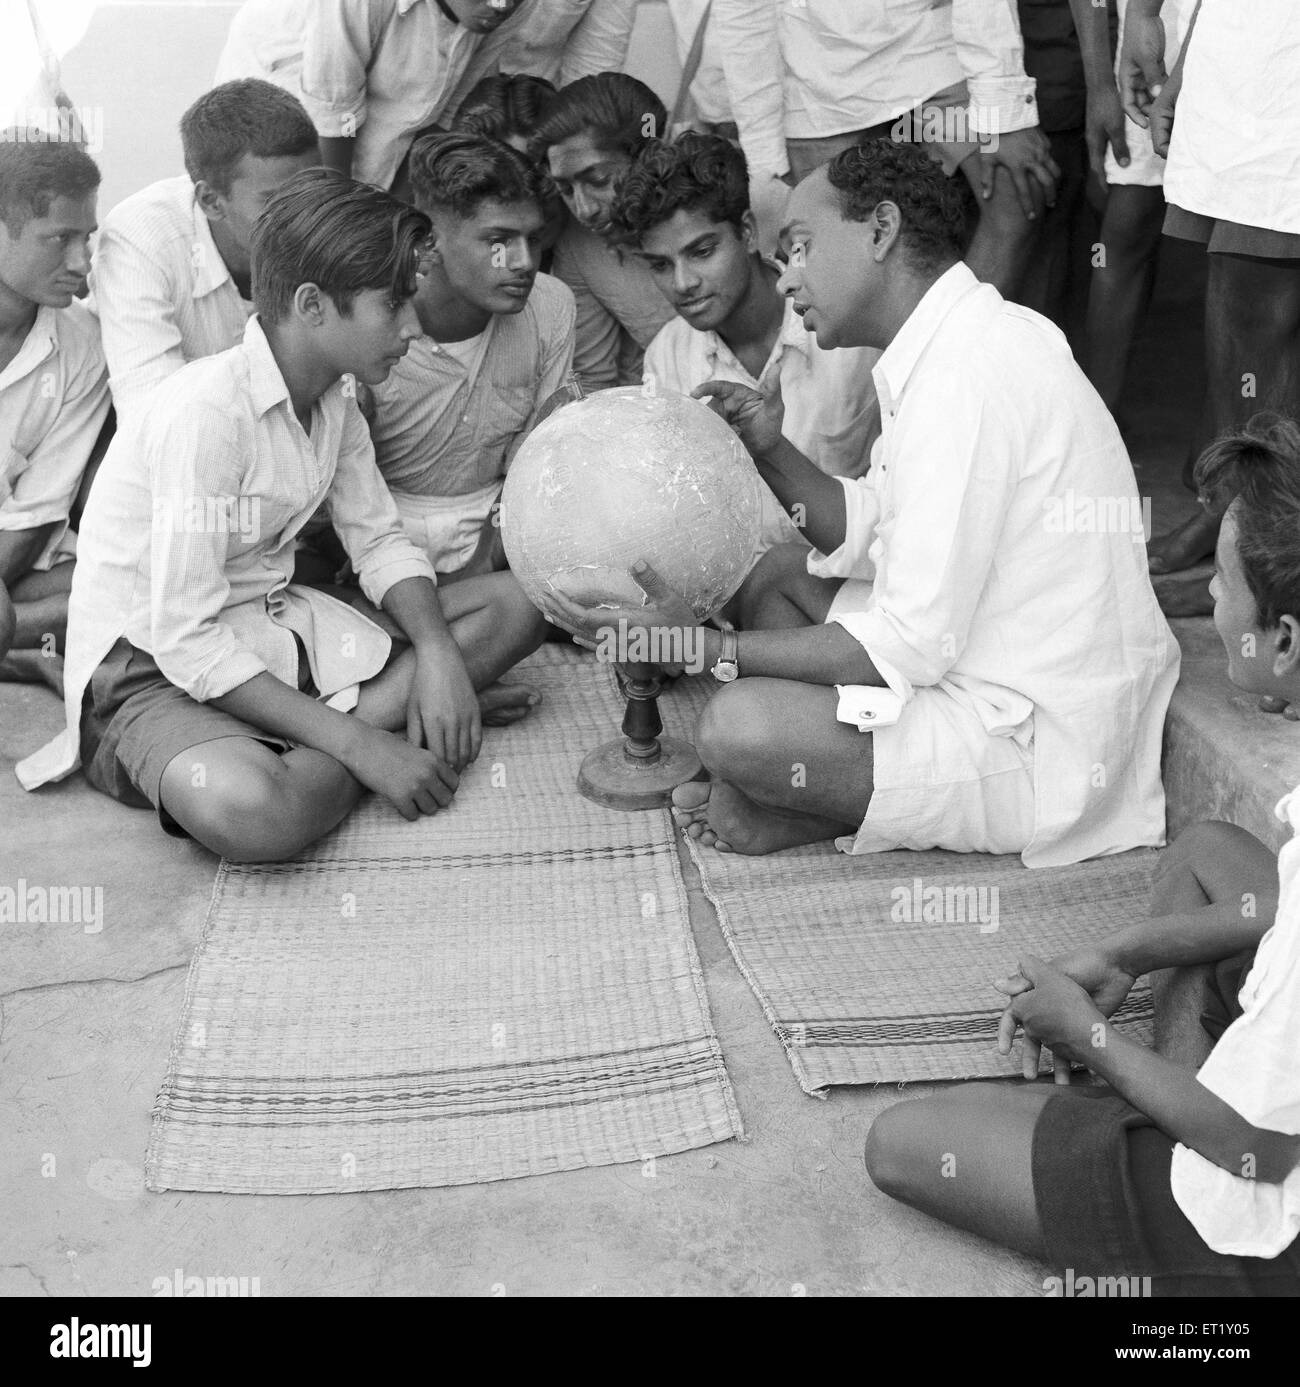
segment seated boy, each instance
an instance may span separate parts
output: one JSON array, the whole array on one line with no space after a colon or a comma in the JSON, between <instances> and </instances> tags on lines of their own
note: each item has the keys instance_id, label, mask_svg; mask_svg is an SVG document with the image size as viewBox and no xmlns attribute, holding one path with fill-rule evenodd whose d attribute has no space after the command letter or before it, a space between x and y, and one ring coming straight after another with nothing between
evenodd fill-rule
<instances>
[{"instance_id":1,"label":"seated boy","mask_svg":"<svg viewBox=\"0 0 1300 1387\"><path fill-rule=\"evenodd\" d=\"M415 204L434 224L413 306L422 332L383 384L374 387L371 426L378 465L390 488L409 537L423 551L443 582L492 574L506 565L494 512L510 458L536 420L540 408L571 374L575 309L572 292L558 280L538 273L542 224L540 175L523 155L499 141L470 133L425 136L412 149L411 170Z\"/></svg>"},{"instance_id":2,"label":"seated boy","mask_svg":"<svg viewBox=\"0 0 1300 1387\"><path fill-rule=\"evenodd\" d=\"M758 254L756 224L748 203L748 177L743 154L726 139L687 133L671 144L655 140L642 150L624 178L611 216L614 228L629 239L677 315L663 327L645 351L644 387L688 394L708 380L734 381L760 391L779 388L785 401L784 435L826 474L856 477L866 473L872 439L879 434L879 412L871 370L880 353L865 347L828 351L821 348L777 287L784 266ZM799 530L765 484L763 526L756 557L776 543L800 540Z\"/></svg>"},{"instance_id":3,"label":"seated boy","mask_svg":"<svg viewBox=\"0 0 1300 1387\"><path fill-rule=\"evenodd\" d=\"M266 81L246 80L228 83L204 94L184 113L180 129L187 175L156 182L123 201L106 216L96 251L93 284L114 401L120 419L148 399L154 387L186 363L227 350L240 342L252 311L250 249L253 226L270 197L296 173L320 163L315 130L298 100Z\"/></svg>"},{"instance_id":4,"label":"seated boy","mask_svg":"<svg viewBox=\"0 0 1300 1387\"><path fill-rule=\"evenodd\" d=\"M100 174L93 160L75 144L31 138L27 130L0 131L0 678L60 678L59 662L50 658L63 644L76 546L70 523L78 492L109 409L108 379L94 319L75 298L86 286Z\"/></svg>"},{"instance_id":5,"label":"seated boy","mask_svg":"<svg viewBox=\"0 0 1300 1387\"><path fill-rule=\"evenodd\" d=\"M583 386L592 390L640 382L643 351L674 314L642 262L611 240L611 215L619 184L641 147L666 131L667 113L661 101L645 84L623 73L607 72L578 80L562 89L542 112L529 151L546 166L571 216L554 249L554 273L572 289L577 303L574 369Z\"/></svg>"},{"instance_id":6,"label":"seated boy","mask_svg":"<svg viewBox=\"0 0 1300 1387\"><path fill-rule=\"evenodd\" d=\"M1081 1276L1150 1277L1154 1295L1300 1295L1300 1071L1295 1062L1300 1003L1300 838L1292 837L1278 859L1244 829L1205 822L1186 831L1163 857L1149 920L1048 963L1029 957L998 987L1011 998L1000 1029L999 1049L1008 1054L1017 1025L1024 1030L1024 1077L1037 1076L1041 1047L1051 1050L1058 1084L1068 1085L1070 1062L1086 1065L1110 1087L979 1084L887 1109L872 1126L865 1151L870 1178L885 1192L925 1212ZM1217 544L1214 620L1228 655L1228 677L1241 689L1294 701L1300 696L1300 429L1294 422L1255 420L1247 431L1213 444L1197 464L1197 483L1230 504ZM1140 974L1160 969L1155 1053L1107 1024ZM1300 829L1300 790L1277 805L1278 819ZM960 1179L942 1178L954 1159Z\"/></svg>"},{"instance_id":7,"label":"seated boy","mask_svg":"<svg viewBox=\"0 0 1300 1387\"><path fill-rule=\"evenodd\" d=\"M867 478L829 477L783 437L782 397L715 380L694 392L716 398L787 513L800 506L815 553L787 544L767 551L753 572L740 635L703 628L688 639L724 685L702 713L695 744L712 780L680 786L673 796L680 824L705 845L758 854L833 837L854 853L926 848L1020 854L1027 867L1057 865L1164 841L1161 730L1180 662L1178 648L1155 602L1145 564L1140 507L1132 469L1115 426L1052 323L1005 300L959 260L965 239L964 199L935 163L918 149L879 139L845 151L794 189L788 209L790 264L780 283L822 348L875 347L884 351L874 370L884 427ZM655 592L639 611L557 614L584 634L628 619L629 630L696 625L678 604Z\"/></svg>"},{"instance_id":8,"label":"seated boy","mask_svg":"<svg viewBox=\"0 0 1300 1387\"><path fill-rule=\"evenodd\" d=\"M543 108L555 94L554 86L542 78L521 73L486 77L471 89L453 122L456 130L501 140L529 158L530 142ZM540 237L542 271L550 272L553 248L568 220L566 209L549 177L543 175L542 209L545 220Z\"/></svg>"},{"instance_id":9,"label":"seated boy","mask_svg":"<svg viewBox=\"0 0 1300 1387\"><path fill-rule=\"evenodd\" d=\"M130 805L155 807L165 828L237 861L279 860L293 855L340 823L368 788L385 797L409 820L445 807L479 748L482 707L519 717L536 698L527 689L489 687L540 640L537 616L509 577L439 599L431 566L404 536L354 397L354 380L378 385L420 331L410 302L429 223L419 212L330 170L311 170L297 176L271 201L253 232L255 314L239 347L181 368L114 439L88 504L70 605L65 734L17 767L26 789L64 776L81 764L93 786ZM365 591L404 632L411 645L396 655L388 635L359 612L314 589L290 584L294 538L325 501Z\"/></svg>"}]
</instances>

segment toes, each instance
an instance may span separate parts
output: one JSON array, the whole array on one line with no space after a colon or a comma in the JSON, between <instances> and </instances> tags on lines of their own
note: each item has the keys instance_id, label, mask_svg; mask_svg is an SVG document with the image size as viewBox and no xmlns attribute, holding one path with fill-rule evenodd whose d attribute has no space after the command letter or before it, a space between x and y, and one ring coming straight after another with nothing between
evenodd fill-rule
<instances>
[{"instance_id":1,"label":"toes","mask_svg":"<svg viewBox=\"0 0 1300 1387\"><path fill-rule=\"evenodd\" d=\"M690 781L675 788L672 793L672 802L674 809L688 813L701 811L707 804L712 787L709 781Z\"/></svg>"},{"instance_id":2,"label":"toes","mask_svg":"<svg viewBox=\"0 0 1300 1387\"><path fill-rule=\"evenodd\" d=\"M513 711L517 719L541 702L541 693L528 685L495 683L482 690L478 697L481 712L485 714L508 710Z\"/></svg>"}]
</instances>

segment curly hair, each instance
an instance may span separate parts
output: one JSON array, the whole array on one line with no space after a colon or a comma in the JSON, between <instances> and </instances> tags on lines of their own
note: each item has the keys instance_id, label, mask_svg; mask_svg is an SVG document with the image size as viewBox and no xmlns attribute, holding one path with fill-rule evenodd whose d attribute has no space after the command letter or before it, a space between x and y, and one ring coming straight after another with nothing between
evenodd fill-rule
<instances>
[{"instance_id":1,"label":"curly hair","mask_svg":"<svg viewBox=\"0 0 1300 1387\"><path fill-rule=\"evenodd\" d=\"M702 211L712 222L728 222L740 233L744 216L749 210L748 171L744 154L724 138L687 132L674 142L650 141L640 152L622 181L611 215L612 230L621 238L638 243L647 233L682 209Z\"/></svg>"},{"instance_id":2,"label":"curly hair","mask_svg":"<svg viewBox=\"0 0 1300 1387\"><path fill-rule=\"evenodd\" d=\"M1254 416L1242 430L1221 437L1209 445L1195 463L1194 479L1198 489L1215 508L1221 510L1236 502L1237 548L1247 583L1255 599L1261 629L1273 630L1283 615L1300 616L1300 424L1288 417L1264 413Z\"/></svg>"},{"instance_id":3,"label":"curly hair","mask_svg":"<svg viewBox=\"0 0 1300 1387\"><path fill-rule=\"evenodd\" d=\"M511 136L531 138L545 106L556 94L556 87L544 78L531 74L492 74L475 83L460 107L454 122L455 129L504 141Z\"/></svg>"},{"instance_id":4,"label":"curly hair","mask_svg":"<svg viewBox=\"0 0 1300 1387\"><path fill-rule=\"evenodd\" d=\"M902 222L901 237L917 270L931 273L963 257L972 231L973 196L964 177L949 178L920 147L876 137L842 152L826 166L828 179L839 195L840 206L846 220L864 222L870 219L879 203L887 200L898 206Z\"/></svg>"},{"instance_id":5,"label":"curly hair","mask_svg":"<svg viewBox=\"0 0 1300 1387\"><path fill-rule=\"evenodd\" d=\"M530 153L541 160L550 146L589 130L599 146L634 157L648 140L660 137L666 131L667 111L662 101L646 84L624 73L604 72L581 78L562 88L545 106L530 143Z\"/></svg>"},{"instance_id":6,"label":"curly hair","mask_svg":"<svg viewBox=\"0 0 1300 1387\"><path fill-rule=\"evenodd\" d=\"M480 203L487 200L510 202L530 201L542 206L545 190L538 170L528 158L496 139L463 131L423 136L411 148L409 170L416 205L425 212L447 209L461 217L471 217Z\"/></svg>"}]
</instances>

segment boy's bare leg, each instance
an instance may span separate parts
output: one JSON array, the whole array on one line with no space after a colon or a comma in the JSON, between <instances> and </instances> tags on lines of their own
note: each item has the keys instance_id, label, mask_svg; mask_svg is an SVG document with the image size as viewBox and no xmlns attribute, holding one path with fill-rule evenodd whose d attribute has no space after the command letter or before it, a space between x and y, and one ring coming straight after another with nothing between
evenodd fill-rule
<instances>
[{"instance_id":1,"label":"boy's bare leg","mask_svg":"<svg viewBox=\"0 0 1300 1387\"><path fill-rule=\"evenodd\" d=\"M1245 829L1222 822L1203 822L1186 829L1164 853L1152 893L1151 914L1155 916L1234 906L1262 921L1272 920L1277 904L1277 857ZM1213 972L1211 964L1158 970L1150 975L1155 1011L1155 1048L1160 1054L1195 1069L1208 1057L1213 1043L1199 1020L1207 1005Z\"/></svg>"},{"instance_id":2,"label":"boy's bare leg","mask_svg":"<svg viewBox=\"0 0 1300 1387\"><path fill-rule=\"evenodd\" d=\"M291 857L335 828L360 800L363 787L335 758L312 748L297 747L282 755L249 737L228 737L198 744L173 758L162 775L160 790L162 806L197 842L234 862L278 861Z\"/></svg>"},{"instance_id":3,"label":"boy's bare leg","mask_svg":"<svg viewBox=\"0 0 1300 1387\"><path fill-rule=\"evenodd\" d=\"M461 651L473 687L479 691L484 718L496 724L520 720L541 697L535 689L525 684L497 684L500 677L539 647L545 635L545 620L528 600L513 575L503 572L467 579L438 594L444 617ZM406 648L381 674L364 685L355 713L365 721L389 731L405 730L408 700L415 667L415 652Z\"/></svg>"},{"instance_id":4,"label":"boy's bare leg","mask_svg":"<svg viewBox=\"0 0 1300 1387\"><path fill-rule=\"evenodd\" d=\"M9 595L0 584L0 682L43 683L57 693L62 693L63 663L61 652L65 644L69 594L74 563L69 560L48 571L29 573L15 583Z\"/></svg>"},{"instance_id":5,"label":"boy's bare leg","mask_svg":"<svg viewBox=\"0 0 1300 1387\"><path fill-rule=\"evenodd\" d=\"M737 609L736 625L745 630L794 629L822 623L841 584L840 580L819 578L807 572L807 557L810 551L805 545L790 543L775 546L764 554L746 578L733 602Z\"/></svg>"},{"instance_id":6,"label":"boy's bare leg","mask_svg":"<svg viewBox=\"0 0 1300 1387\"><path fill-rule=\"evenodd\" d=\"M854 833L865 815L873 789L872 737L836 720L837 696L834 689L786 680L751 678L723 687L704 709L696 734L696 748L712 779L679 787L673 794L674 816L679 826L705 846L754 855Z\"/></svg>"},{"instance_id":7,"label":"boy's bare leg","mask_svg":"<svg viewBox=\"0 0 1300 1387\"><path fill-rule=\"evenodd\" d=\"M1054 1095L1071 1091L1051 1084L1012 1085L1000 1082L965 1084L933 1098L903 1102L886 1109L873 1123L866 1140L865 1159L869 1177L883 1193L931 1216L1042 1261L1047 1253L1038 1216L1032 1178L1032 1134L1044 1104Z\"/></svg>"}]
</instances>

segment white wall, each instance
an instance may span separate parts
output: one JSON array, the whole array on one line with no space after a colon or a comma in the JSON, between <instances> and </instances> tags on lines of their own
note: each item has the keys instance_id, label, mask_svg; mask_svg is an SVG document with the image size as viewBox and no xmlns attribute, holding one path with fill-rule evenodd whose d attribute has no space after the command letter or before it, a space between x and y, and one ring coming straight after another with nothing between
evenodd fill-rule
<instances>
[{"instance_id":1,"label":"white wall","mask_svg":"<svg viewBox=\"0 0 1300 1387\"><path fill-rule=\"evenodd\" d=\"M96 156L104 175L100 213L147 183L182 171L178 120L189 104L208 89L230 20L240 0L98 0L83 36L63 57L62 72L65 88L77 106L93 108L102 117L103 147ZM670 106L681 74L665 0L641 0L627 68L650 84ZM92 0L38 0L50 17L51 38L57 42L61 31L59 7L71 3L85 7Z\"/></svg>"}]
</instances>

